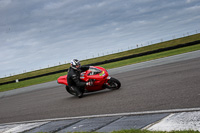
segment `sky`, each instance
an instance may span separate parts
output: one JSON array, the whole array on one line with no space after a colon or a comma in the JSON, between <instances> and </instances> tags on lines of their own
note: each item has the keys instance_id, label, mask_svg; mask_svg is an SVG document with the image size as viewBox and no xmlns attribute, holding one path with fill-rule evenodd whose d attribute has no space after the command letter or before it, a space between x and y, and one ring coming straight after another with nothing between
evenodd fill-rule
<instances>
[{"instance_id":1,"label":"sky","mask_svg":"<svg viewBox=\"0 0 200 133\"><path fill-rule=\"evenodd\" d=\"M95 57L135 48L139 45L139 47L158 42L180 37L186 35L200 33L200 0L0 0L0 78L8 76L50 67L57 65L66 63L75 58L82 60Z\"/></svg>"}]
</instances>

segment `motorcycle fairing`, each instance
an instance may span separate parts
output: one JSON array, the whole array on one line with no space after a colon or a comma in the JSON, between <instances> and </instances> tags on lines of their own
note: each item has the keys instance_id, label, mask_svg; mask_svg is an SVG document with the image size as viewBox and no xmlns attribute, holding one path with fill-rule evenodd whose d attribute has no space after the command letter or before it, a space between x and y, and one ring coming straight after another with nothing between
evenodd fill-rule
<instances>
[{"instance_id":1,"label":"motorcycle fairing","mask_svg":"<svg viewBox=\"0 0 200 133\"><path fill-rule=\"evenodd\" d=\"M101 90L105 82L106 84L109 79L107 77L109 76L108 72L104 68L96 66L92 66L91 68L90 66L90 69L86 71L81 73L80 78L82 81L89 82L87 81L92 80L93 82L93 86L86 86L85 89L89 90L87 91L92 91ZM59 84L63 84L68 85L67 80L67 75L63 76L62 76L57 79L57 81Z\"/></svg>"}]
</instances>

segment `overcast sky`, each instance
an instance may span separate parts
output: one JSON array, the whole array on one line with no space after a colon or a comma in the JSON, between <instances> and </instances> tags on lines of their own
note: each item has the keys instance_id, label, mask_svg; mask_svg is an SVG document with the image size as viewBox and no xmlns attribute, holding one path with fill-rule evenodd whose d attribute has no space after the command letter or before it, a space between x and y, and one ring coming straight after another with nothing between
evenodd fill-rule
<instances>
[{"instance_id":1,"label":"overcast sky","mask_svg":"<svg viewBox=\"0 0 200 133\"><path fill-rule=\"evenodd\" d=\"M0 0L0 78L3 77L21 73L25 70L30 71L50 66L58 65L60 61L62 64L69 61L74 58L82 59L95 57L99 55L107 54L130 48L136 48L136 44L144 44L151 41L153 43L159 40L176 37L192 31L200 32L200 0Z\"/></svg>"}]
</instances>

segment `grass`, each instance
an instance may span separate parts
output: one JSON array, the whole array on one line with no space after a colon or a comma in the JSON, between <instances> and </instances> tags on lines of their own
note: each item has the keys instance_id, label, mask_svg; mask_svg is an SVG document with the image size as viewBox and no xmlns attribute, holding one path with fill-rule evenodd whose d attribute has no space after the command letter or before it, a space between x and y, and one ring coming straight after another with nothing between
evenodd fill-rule
<instances>
[{"instance_id":1,"label":"grass","mask_svg":"<svg viewBox=\"0 0 200 133\"><path fill-rule=\"evenodd\" d=\"M114 131L110 133L199 133L199 131L194 131L190 130L186 131L169 131L171 132L163 131L154 131L142 130L130 129L132 130L128 130Z\"/></svg>"},{"instance_id":2,"label":"grass","mask_svg":"<svg viewBox=\"0 0 200 133\"><path fill-rule=\"evenodd\" d=\"M153 131L143 130L135 129L132 129L128 130L124 130L109 132L112 133L199 133L199 131L188 130L182 131L169 131L171 132L163 131ZM76 133L102 133L100 132L73 132ZM41 132L39 133L44 133L42 132Z\"/></svg>"},{"instance_id":3,"label":"grass","mask_svg":"<svg viewBox=\"0 0 200 133\"><path fill-rule=\"evenodd\" d=\"M22 81L17 82L19 83L13 83L2 85L0 87L0 92L2 92L15 89L29 86L38 84L47 82L56 80L56 79L62 75L66 75L68 73L66 72L62 72L64 73L59 73L47 76L45 76L41 77L28 80Z\"/></svg>"},{"instance_id":4,"label":"grass","mask_svg":"<svg viewBox=\"0 0 200 133\"><path fill-rule=\"evenodd\" d=\"M198 50L200 50L200 44L195 45L191 46L190 46L173 50L163 52L149 55L144 56L135 58L133 58L121 61L110 63L102 65L99 65L107 69L116 68L114 67L119 67L123 66L137 63L151 60L161 58L175 55L179 54L193 51ZM68 73L66 72L62 72L64 73L59 73L47 76L45 76L33 79L23 81L16 83L14 83L3 85L0 86L0 92L6 91L18 88L20 88L32 85L43 83L56 80L59 77Z\"/></svg>"},{"instance_id":5,"label":"grass","mask_svg":"<svg viewBox=\"0 0 200 133\"><path fill-rule=\"evenodd\" d=\"M119 67L132 64L138 63L142 62L156 59L166 57L175 55L189 52L193 51L200 50L200 44L197 45L191 46L190 46L178 49L167 51L159 53L143 56L141 57L133 58L121 61L110 63L104 65L100 65L103 67L107 69L116 68L114 67Z\"/></svg>"}]
</instances>

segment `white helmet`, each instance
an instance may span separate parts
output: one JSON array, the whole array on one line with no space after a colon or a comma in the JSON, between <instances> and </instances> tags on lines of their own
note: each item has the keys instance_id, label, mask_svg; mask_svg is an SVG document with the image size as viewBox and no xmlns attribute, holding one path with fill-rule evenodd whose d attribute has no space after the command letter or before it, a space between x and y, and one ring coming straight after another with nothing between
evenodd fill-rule
<instances>
[{"instance_id":1,"label":"white helmet","mask_svg":"<svg viewBox=\"0 0 200 133\"><path fill-rule=\"evenodd\" d=\"M81 65L79 60L75 59L71 60L71 61L70 65L71 63L71 68L73 68L75 70L80 70Z\"/></svg>"}]
</instances>

